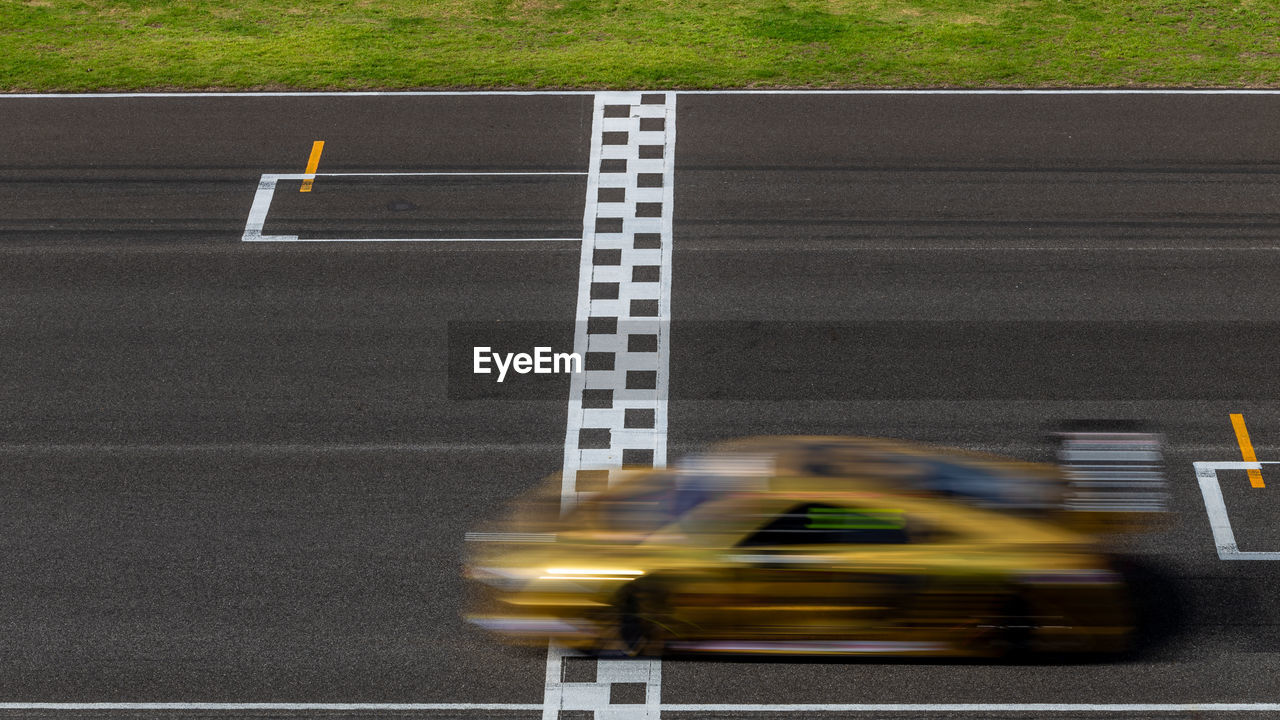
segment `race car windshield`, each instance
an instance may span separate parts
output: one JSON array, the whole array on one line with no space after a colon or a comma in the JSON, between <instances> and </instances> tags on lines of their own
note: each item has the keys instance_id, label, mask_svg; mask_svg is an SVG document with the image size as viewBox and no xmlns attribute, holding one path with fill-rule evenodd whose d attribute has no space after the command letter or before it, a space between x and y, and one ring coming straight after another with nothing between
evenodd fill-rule
<instances>
[{"instance_id":1,"label":"race car windshield","mask_svg":"<svg viewBox=\"0 0 1280 720\"><path fill-rule=\"evenodd\" d=\"M648 477L632 491L615 494L600 499L596 512L596 521L600 529L639 540L679 520L696 508L736 487L734 483L726 483L725 477L703 474L677 473L666 473Z\"/></svg>"},{"instance_id":2,"label":"race car windshield","mask_svg":"<svg viewBox=\"0 0 1280 720\"><path fill-rule=\"evenodd\" d=\"M1044 503L1043 488L1033 479L1007 475L984 468L941 462L929 463L929 470L915 482L932 492L968 498L996 506L1034 507Z\"/></svg>"}]
</instances>

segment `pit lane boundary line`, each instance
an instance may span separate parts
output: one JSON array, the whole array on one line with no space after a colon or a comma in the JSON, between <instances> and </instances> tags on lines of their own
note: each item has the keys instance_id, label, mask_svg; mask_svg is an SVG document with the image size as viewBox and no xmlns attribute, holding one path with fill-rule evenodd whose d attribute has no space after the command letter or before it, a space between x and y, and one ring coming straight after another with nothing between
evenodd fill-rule
<instances>
[{"instance_id":1,"label":"pit lane boundary line","mask_svg":"<svg viewBox=\"0 0 1280 720\"><path fill-rule=\"evenodd\" d=\"M934 713L979 712L1017 713L1106 712L1124 713L1139 712L1214 712L1225 713L1248 712L1280 712L1280 703L860 703L856 704L664 704L659 707L665 712L785 713L794 712L868 713L873 712L919 712ZM331 711L541 711L542 703L394 703L182 702L1 702L0 711L45 710L89 711L297 711L302 712Z\"/></svg>"}]
</instances>

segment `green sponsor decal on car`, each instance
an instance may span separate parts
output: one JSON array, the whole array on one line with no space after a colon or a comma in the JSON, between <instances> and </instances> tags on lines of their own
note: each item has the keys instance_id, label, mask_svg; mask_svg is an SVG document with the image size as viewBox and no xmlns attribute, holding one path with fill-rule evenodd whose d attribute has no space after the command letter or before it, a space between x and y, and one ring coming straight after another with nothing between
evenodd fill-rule
<instances>
[{"instance_id":1,"label":"green sponsor decal on car","mask_svg":"<svg viewBox=\"0 0 1280 720\"><path fill-rule=\"evenodd\" d=\"M815 507L808 509L806 529L848 529L871 530L897 530L905 527L902 511L887 509L859 509Z\"/></svg>"}]
</instances>

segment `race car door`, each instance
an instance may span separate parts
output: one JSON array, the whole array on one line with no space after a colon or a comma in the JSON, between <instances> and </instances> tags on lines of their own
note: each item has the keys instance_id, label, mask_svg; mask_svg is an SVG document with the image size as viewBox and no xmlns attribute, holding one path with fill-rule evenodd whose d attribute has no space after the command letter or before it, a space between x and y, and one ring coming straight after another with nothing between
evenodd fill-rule
<instances>
[{"instance_id":1,"label":"race car door","mask_svg":"<svg viewBox=\"0 0 1280 720\"><path fill-rule=\"evenodd\" d=\"M742 650L817 652L828 650L835 652L857 651L862 646L869 652L883 645L886 629L920 581L920 569L909 561L908 540L903 512L890 508L862 507L820 502L799 502L772 516L725 555L733 585L725 590L733 596L734 626L740 640L762 644Z\"/></svg>"}]
</instances>

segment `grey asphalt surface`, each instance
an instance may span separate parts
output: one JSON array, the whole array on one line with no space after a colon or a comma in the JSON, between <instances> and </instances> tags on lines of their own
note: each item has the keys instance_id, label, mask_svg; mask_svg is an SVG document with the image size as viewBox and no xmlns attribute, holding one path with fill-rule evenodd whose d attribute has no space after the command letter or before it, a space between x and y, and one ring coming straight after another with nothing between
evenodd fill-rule
<instances>
[{"instance_id":1,"label":"grey asphalt surface","mask_svg":"<svg viewBox=\"0 0 1280 720\"><path fill-rule=\"evenodd\" d=\"M0 99L0 340L0 488L0 701L541 702L545 654L502 646L460 622L462 534L561 463L568 381L558 378L481 395L450 393L450 323L535 324L549 346L571 346L579 261L576 243L479 245L243 244L239 240L260 174L302 172L313 140L326 140L320 172L484 171L577 172L587 167L592 99L588 96ZM1227 414L1243 412L1262 460L1280 452L1280 384L1271 361L1280 349L1280 134L1280 95L681 95L677 109L669 444L675 457L724 438L753 434L863 434L942 443L1048 460L1043 434L1063 418L1145 417L1166 432L1175 517L1165 531L1125 541L1122 549L1155 571L1153 629L1141 654L1127 661L1032 665L668 660L663 666L664 703L979 702L1278 702L1280 572L1270 563L1225 563L1217 559L1190 463L1240 457ZM562 237L581 227L581 176L431 183L318 182L307 197L282 182L266 230L306 235ZM1279 549L1280 475L1264 490L1225 472L1222 485L1244 549Z\"/></svg>"}]
</instances>

